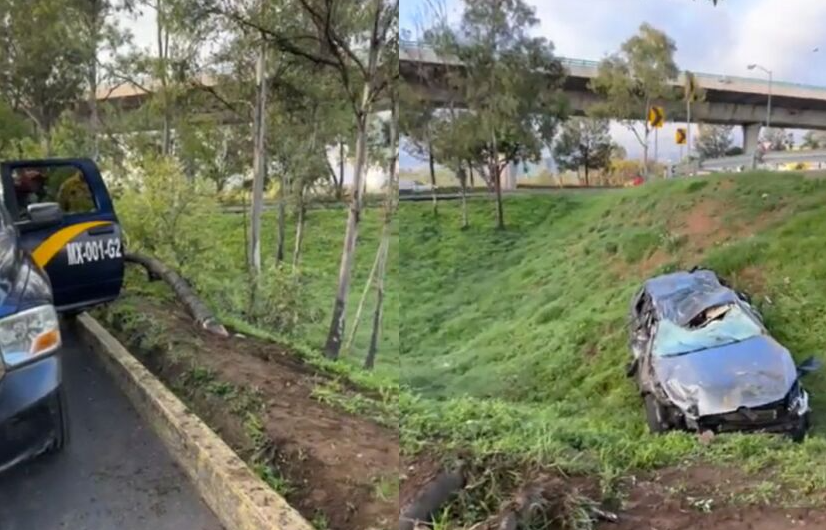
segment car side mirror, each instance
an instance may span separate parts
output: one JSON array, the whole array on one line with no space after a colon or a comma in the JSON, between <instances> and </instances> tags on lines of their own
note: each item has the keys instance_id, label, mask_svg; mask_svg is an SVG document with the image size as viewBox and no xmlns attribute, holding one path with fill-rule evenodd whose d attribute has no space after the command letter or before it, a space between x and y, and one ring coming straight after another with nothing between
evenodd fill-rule
<instances>
[{"instance_id":1,"label":"car side mirror","mask_svg":"<svg viewBox=\"0 0 826 530\"><path fill-rule=\"evenodd\" d=\"M40 226L47 226L61 223L63 219L63 212L58 203L50 202L46 202L44 203L32 204L27 207L27 211L30 221L34 224Z\"/></svg>"},{"instance_id":2,"label":"car side mirror","mask_svg":"<svg viewBox=\"0 0 826 530\"><path fill-rule=\"evenodd\" d=\"M797 371L799 376L803 376L809 373L819 370L822 366L822 362L814 357L810 357L800 363L797 367Z\"/></svg>"}]
</instances>

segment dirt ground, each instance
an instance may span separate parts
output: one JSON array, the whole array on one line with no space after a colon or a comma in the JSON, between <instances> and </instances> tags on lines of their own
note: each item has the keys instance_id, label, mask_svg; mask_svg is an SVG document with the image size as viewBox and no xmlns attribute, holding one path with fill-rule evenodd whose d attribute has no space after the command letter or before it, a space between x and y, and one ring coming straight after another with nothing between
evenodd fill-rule
<instances>
[{"instance_id":1,"label":"dirt ground","mask_svg":"<svg viewBox=\"0 0 826 530\"><path fill-rule=\"evenodd\" d=\"M686 212L676 215L669 224L669 230L678 235L687 237L688 243L687 248L688 252L697 252L729 240L738 240L754 235L765 229L781 216L779 210L767 211L748 223L734 222L726 219L727 208L723 201L712 199L703 199Z\"/></svg>"},{"instance_id":2,"label":"dirt ground","mask_svg":"<svg viewBox=\"0 0 826 530\"><path fill-rule=\"evenodd\" d=\"M746 499L755 491L756 481L735 470L716 467L697 466L688 469L676 468L664 470L637 482L630 487L617 523L602 523L598 530L693 530L697 529L722 530L786 530L790 528L806 528L817 529L826 528L826 512L822 509L786 508L767 502L736 502L737 498Z\"/></svg>"},{"instance_id":3,"label":"dirt ground","mask_svg":"<svg viewBox=\"0 0 826 530\"><path fill-rule=\"evenodd\" d=\"M678 467L666 469L634 479L626 479L619 490L622 498L622 509L617 511L605 510L618 516L615 522L603 521L597 524L597 530L786 530L793 528L826 529L826 508L789 508L777 505L770 500L756 494L758 485L767 477L756 478L734 469L715 466L695 465L687 468ZM594 500L600 497L600 487L595 477L546 477L538 479L531 471L521 474L526 479L522 489L515 492L512 500L501 504L503 510L519 504L527 492L541 483L544 493L544 507L559 509L562 504L553 499L572 493ZM417 492L443 469L438 461L425 454L413 459L402 460L400 507L414 499ZM499 529L503 512L471 527L475 530ZM558 520L558 527L564 527L564 513L545 514Z\"/></svg>"},{"instance_id":4,"label":"dirt ground","mask_svg":"<svg viewBox=\"0 0 826 530\"><path fill-rule=\"evenodd\" d=\"M277 344L238 336L225 339L206 334L196 329L180 308L152 303L142 304L141 310L164 322L174 340L169 352L154 352L143 356L147 366L172 386L187 368L180 362L181 352L187 350L194 355L198 366L214 371L217 380L257 391L265 404L262 416L264 429L271 441L272 453L269 457L294 490L286 498L309 520L325 520L327 528L339 530L389 529L398 519L399 433L365 418L347 413L333 405L323 404L312 396L313 389L330 379ZM249 439L240 420L219 397L201 395L192 405L196 412L241 454L249 451ZM116 333L127 345L131 339L122 331Z\"/></svg>"}]
</instances>

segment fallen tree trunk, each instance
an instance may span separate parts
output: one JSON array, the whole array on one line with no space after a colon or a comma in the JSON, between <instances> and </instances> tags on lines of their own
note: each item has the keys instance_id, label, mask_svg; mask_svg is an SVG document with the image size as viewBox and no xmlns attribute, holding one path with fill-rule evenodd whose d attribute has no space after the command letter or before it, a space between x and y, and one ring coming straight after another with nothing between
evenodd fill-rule
<instances>
[{"instance_id":1,"label":"fallen tree trunk","mask_svg":"<svg viewBox=\"0 0 826 530\"><path fill-rule=\"evenodd\" d=\"M422 489L411 503L401 510L399 521L399 530L414 530L419 522L427 523L443 504L464 487L464 478L461 465L456 471L444 472L437 476Z\"/></svg>"},{"instance_id":2,"label":"fallen tree trunk","mask_svg":"<svg viewBox=\"0 0 826 530\"><path fill-rule=\"evenodd\" d=\"M178 299L184 306L199 326L212 333L225 337L230 336L225 328L201 300L183 277L159 260L142 254L126 253L124 257L126 262L138 264L145 268L152 279L158 278L162 279L172 288Z\"/></svg>"}]
</instances>

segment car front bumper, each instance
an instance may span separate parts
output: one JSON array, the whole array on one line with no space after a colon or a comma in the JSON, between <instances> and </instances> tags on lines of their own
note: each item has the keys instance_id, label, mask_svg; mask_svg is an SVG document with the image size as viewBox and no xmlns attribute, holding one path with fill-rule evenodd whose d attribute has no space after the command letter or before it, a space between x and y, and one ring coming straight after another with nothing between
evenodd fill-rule
<instances>
[{"instance_id":1,"label":"car front bumper","mask_svg":"<svg viewBox=\"0 0 826 530\"><path fill-rule=\"evenodd\" d=\"M36 456L48 450L55 441L58 429L61 424L59 398L62 380L60 352L6 373L0 380L0 472L20 462Z\"/></svg>"},{"instance_id":2,"label":"car front bumper","mask_svg":"<svg viewBox=\"0 0 826 530\"><path fill-rule=\"evenodd\" d=\"M689 427L700 431L711 430L715 432L765 432L784 433L797 432L805 425L807 408L801 414L789 410L785 400L749 409L744 408L733 412L715 415L703 416L693 422L689 422Z\"/></svg>"}]
</instances>

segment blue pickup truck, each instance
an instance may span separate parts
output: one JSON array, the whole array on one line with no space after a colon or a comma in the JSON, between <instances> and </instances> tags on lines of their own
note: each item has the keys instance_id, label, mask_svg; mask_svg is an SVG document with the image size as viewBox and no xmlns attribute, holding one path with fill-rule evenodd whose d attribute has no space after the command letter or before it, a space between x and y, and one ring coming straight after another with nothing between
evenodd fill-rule
<instances>
[{"instance_id":1,"label":"blue pickup truck","mask_svg":"<svg viewBox=\"0 0 826 530\"><path fill-rule=\"evenodd\" d=\"M7 162L0 165L2 200L0 204L0 471L41 453L61 450L68 440L68 417L62 389L60 313L71 314L117 298L123 282L124 266L121 232L112 202L97 166L88 158Z\"/></svg>"}]
</instances>

